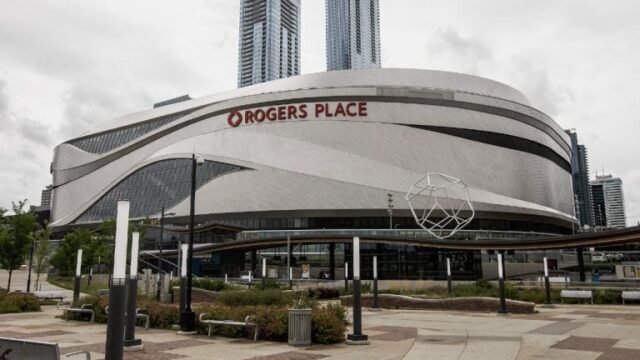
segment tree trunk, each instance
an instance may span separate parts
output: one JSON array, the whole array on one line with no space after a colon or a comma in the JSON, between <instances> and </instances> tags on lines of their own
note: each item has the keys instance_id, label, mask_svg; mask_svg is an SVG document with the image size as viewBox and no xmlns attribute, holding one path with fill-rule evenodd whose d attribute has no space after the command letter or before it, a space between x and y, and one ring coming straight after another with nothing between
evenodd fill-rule
<instances>
[{"instance_id":1,"label":"tree trunk","mask_svg":"<svg viewBox=\"0 0 640 360\"><path fill-rule=\"evenodd\" d=\"M39 281L40 275L40 268L39 268L35 271L37 271L36 275L36 279L35 284L34 291L38 290Z\"/></svg>"},{"instance_id":2,"label":"tree trunk","mask_svg":"<svg viewBox=\"0 0 640 360\"><path fill-rule=\"evenodd\" d=\"M9 273L7 287L7 293L11 292L10 291L11 282L12 274L13 270L8 270Z\"/></svg>"}]
</instances>

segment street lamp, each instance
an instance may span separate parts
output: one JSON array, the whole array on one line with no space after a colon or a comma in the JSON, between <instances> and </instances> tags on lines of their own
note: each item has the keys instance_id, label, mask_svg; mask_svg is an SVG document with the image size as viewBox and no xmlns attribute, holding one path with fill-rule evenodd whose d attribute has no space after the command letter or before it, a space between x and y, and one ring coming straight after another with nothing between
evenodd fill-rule
<instances>
[{"instance_id":1,"label":"street lamp","mask_svg":"<svg viewBox=\"0 0 640 360\"><path fill-rule=\"evenodd\" d=\"M195 219L195 204L196 182L196 172L197 166L204 164L204 160L201 156L196 157L195 152L192 157L191 185L190 208L190 217L189 234L186 269L187 269L187 278L185 300L185 305L180 314L180 320L181 332L184 333L195 334L195 314L191 307L192 275L193 248Z\"/></svg>"},{"instance_id":2,"label":"street lamp","mask_svg":"<svg viewBox=\"0 0 640 360\"><path fill-rule=\"evenodd\" d=\"M393 194L391 193L387 193L388 200L387 198L388 204L388 210L390 222L389 227L392 231L393 228L392 222L393 208L394 208L393 203Z\"/></svg>"},{"instance_id":3,"label":"street lamp","mask_svg":"<svg viewBox=\"0 0 640 360\"><path fill-rule=\"evenodd\" d=\"M162 271L162 265L163 257L162 259L163 242L163 238L164 218L167 216L173 216L176 214L172 212L170 213L165 213L165 208L163 205L161 210L160 225L160 236L158 246L159 251L159 255L157 260L158 276L158 281L156 295L156 300L159 301L161 300L161 291L164 277Z\"/></svg>"}]
</instances>

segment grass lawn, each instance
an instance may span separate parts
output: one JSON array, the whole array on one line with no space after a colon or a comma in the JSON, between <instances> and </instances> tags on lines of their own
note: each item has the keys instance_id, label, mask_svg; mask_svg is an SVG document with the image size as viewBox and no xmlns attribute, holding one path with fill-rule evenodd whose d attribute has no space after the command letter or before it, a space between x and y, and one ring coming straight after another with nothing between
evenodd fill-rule
<instances>
[{"instance_id":1,"label":"grass lawn","mask_svg":"<svg viewBox=\"0 0 640 360\"><path fill-rule=\"evenodd\" d=\"M107 282L100 282L95 279L92 280L90 286L87 285L87 279L83 278L80 283L80 292L86 294L97 295L99 289L106 289L109 287ZM73 290L74 284L74 277L49 276L47 281L52 284L66 289Z\"/></svg>"}]
</instances>

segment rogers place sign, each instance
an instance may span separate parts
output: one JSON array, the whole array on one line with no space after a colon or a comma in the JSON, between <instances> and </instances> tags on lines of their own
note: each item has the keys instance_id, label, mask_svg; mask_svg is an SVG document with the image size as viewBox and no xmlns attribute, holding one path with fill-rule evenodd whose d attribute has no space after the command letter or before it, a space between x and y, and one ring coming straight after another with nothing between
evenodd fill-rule
<instances>
[{"instance_id":1,"label":"rogers place sign","mask_svg":"<svg viewBox=\"0 0 640 360\"><path fill-rule=\"evenodd\" d=\"M248 124L261 123L265 121L276 121L317 118L324 117L328 118L333 117L367 117L367 102L338 102L336 103L322 103L306 104L284 105L236 111L230 112L228 116L227 121L230 126L235 128L243 124Z\"/></svg>"}]
</instances>

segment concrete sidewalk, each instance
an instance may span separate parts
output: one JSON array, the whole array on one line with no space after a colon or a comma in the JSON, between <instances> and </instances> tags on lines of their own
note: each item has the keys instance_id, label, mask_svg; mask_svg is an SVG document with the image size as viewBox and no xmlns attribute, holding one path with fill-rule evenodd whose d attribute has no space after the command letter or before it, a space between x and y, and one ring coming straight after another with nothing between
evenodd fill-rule
<instances>
[{"instance_id":1,"label":"concrete sidewalk","mask_svg":"<svg viewBox=\"0 0 640 360\"><path fill-rule=\"evenodd\" d=\"M316 345L306 348L294 348L283 343L203 336L178 336L175 331L138 329L137 334L145 343L145 351L125 353L125 359L301 359L430 359L439 360L456 359L499 360L506 359L619 360L640 359L640 306L612 306L566 305L551 309L540 309L540 313L529 315L503 315L480 313L388 310L363 313L364 333L370 336L371 344L367 346L350 346L345 344ZM105 324L92 324L76 321L66 322L54 316L62 314L52 306L44 306L41 313L10 314L0 315L0 336L58 342L63 353L82 350L92 351L92 359L104 359Z\"/></svg>"},{"instance_id":2,"label":"concrete sidewalk","mask_svg":"<svg viewBox=\"0 0 640 360\"><path fill-rule=\"evenodd\" d=\"M18 291L26 292L28 277L28 271L22 270L15 270L12 275L11 288L11 292ZM71 301L73 298L73 291L56 286L47 282L47 274L41 274L39 279L38 290L47 291L53 290L58 291L62 291L65 295L65 301ZM5 270L0 270L0 287L6 288L8 279L8 272ZM32 271L31 284L31 291L33 292L35 288L37 274ZM89 294L81 293L80 296L85 296Z\"/></svg>"}]
</instances>

